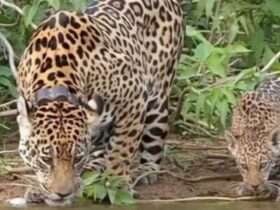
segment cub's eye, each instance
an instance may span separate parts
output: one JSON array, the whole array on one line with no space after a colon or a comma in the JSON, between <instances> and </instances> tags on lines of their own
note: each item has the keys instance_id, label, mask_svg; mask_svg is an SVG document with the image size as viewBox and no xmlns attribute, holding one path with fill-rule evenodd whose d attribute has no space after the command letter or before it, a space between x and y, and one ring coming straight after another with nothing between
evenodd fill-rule
<instances>
[{"instance_id":1,"label":"cub's eye","mask_svg":"<svg viewBox=\"0 0 280 210\"><path fill-rule=\"evenodd\" d=\"M247 172L248 168L248 165L246 164L240 164L241 169L246 170Z\"/></svg>"}]
</instances>

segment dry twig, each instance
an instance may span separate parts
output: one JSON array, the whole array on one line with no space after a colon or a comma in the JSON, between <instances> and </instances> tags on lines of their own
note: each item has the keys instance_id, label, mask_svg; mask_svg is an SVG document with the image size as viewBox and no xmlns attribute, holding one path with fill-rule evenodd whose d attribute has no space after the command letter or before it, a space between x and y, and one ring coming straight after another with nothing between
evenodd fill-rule
<instances>
[{"instance_id":1,"label":"dry twig","mask_svg":"<svg viewBox=\"0 0 280 210\"><path fill-rule=\"evenodd\" d=\"M3 150L5 151L0 151L0 155L7 154L11 154L19 152L16 150Z\"/></svg>"},{"instance_id":2,"label":"dry twig","mask_svg":"<svg viewBox=\"0 0 280 210\"><path fill-rule=\"evenodd\" d=\"M268 198L264 197L256 197L252 196L240 197L229 197L211 196L204 196L200 197L192 197L184 198L172 199L168 199L162 200L164 199L145 200L138 200L135 202L141 204L146 203L169 203L178 202L197 201L235 201L240 201L259 200L265 200Z\"/></svg>"},{"instance_id":3,"label":"dry twig","mask_svg":"<svg viewBox=\"0 0 280 210\"><path fill-rule=\"evenodd\" d=\"M27 173L32 172L32 169L28 167L21 167L15 168L7 166L6 168L5 166L5 170L9 173Z\"/></svg>"},{"instance_id":4,"label":"dry twig","mask_svg":"<svg viewBox=\"0 0 280 210\"><path fill-rule=\"evenodd\" d=\"M13 100L12 100L8 102L4 103L0 105L0 109L8 109L9 105L10 107L11 105L16 103L18 101L15 99Z\"/></svg>"},{"instance_id":5,"label":"dry twig","mask_svg":"<svg viewBox=\"0 0 280 210\"><path fill-rule=\"evenodd\" d=\"M170 140L172 141L167 141L167 144L171 145L178 146L182 149L199 150L227 150L227 147L225 146L219 146L203 145L193 144L187 143L183 143L182 141Z\"/></svg>"},{"instance_id":6,"label":"dry twig","mask_svg":"<svg viewBox=\"0 0 280 210\"><path fill-rule=\"evenodd\" d=\"M16 109L11 109L13 110L4 111L0 112L0 117L5 117L14 116L18 114L18 110Z\"/></svg>"}]
</instances>

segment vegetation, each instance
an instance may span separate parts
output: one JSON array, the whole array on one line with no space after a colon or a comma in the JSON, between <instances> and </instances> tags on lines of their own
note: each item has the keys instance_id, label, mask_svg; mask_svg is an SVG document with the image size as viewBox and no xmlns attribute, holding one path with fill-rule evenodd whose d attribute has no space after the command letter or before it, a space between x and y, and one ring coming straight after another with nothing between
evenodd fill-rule
<instances>
[{"instance_id":1,"label":"vegetation","mask_svg":"<svg viewBox=\"0 0 280 210\"><path fill-rule=\"evenodd\" d=\"M187 22L186 26L185 45L178 70L172 93L172 110L174 122L173 127L179 132L185 135L201 135L213 137L221 133L229 124L232 108L236 103L241 94L246 91L251 90L262 80L266 77L280 72L279 52L280 46L280 0L181 0ZM34 28L46 17L59 9L82 10L90 0L15 0L7 2L0 0L0 31L13 46L15 60L18 61ZM132 203L131 195L122 189L122 181L118 178L106 175L102 176L95 174L85 174L85 188L84 197L99 201L108 198L111 203ZM0 104L6 102L16 97L16 84L8 60L8 54L3 43L0 47ZM8 129L10 125L1 120L0 125L1 131ZM1 106L0 111L6 110L8 106Z\"/></svg>"},{"instance_id":2,"label":"vegetation","mask_svg":"<svg viewBox=\"0 0 280 210\"><path fill-rule=\"evenodd\" d=\"M84 174L83 179L84 177L84 184L85 190L84 188L83 196L88 199L90 199L96 202L102 202L107 200L109 203L116 204L130 204L134 203L133 197L131 193L127 190L127 188L126 184L122 178L117 176L112 176L108 173L104 173L101 175L98 173L96 173L89 172Z\"/></svg>"}]
</instances>

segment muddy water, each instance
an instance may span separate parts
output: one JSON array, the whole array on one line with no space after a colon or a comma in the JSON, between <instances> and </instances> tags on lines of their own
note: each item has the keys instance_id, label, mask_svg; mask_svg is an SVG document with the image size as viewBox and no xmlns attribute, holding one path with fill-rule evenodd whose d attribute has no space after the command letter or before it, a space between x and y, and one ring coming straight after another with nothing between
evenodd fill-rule
<instances>
[{"instance_id":1,"label":"muddy water","mask_svg":"<svg viewBox=\"0 0 280 210\"><path fill-rule=\"evenodd\" d=\"M122 206L107 206L87 204L82 204L71 207L61 208L63 207L51 208L44 206L30 206L21 209L28 210L280 210L280 202L222 202L194 202L192 203L187 203L165 204L148 204L144 205ZM15 210L16 208L7 207L1 206L0 210Z\"/></svg>"}]
</instances>

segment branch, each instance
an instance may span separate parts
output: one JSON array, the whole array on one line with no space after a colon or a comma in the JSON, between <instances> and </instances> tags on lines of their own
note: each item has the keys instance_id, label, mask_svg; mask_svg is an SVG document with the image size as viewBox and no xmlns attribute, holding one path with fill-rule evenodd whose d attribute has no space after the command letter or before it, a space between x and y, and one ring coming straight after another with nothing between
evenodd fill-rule
<instances>
[{"instance_id":1,"label":"branch","mask_svg":"<svg viewBox=\"0 0 280 210\"><path fill-rule=\"evenodd\" d=\"M8 57L10 68L12 72L14 77L15 77L16 80L17 77L17 72L15 64L15 59L14 61L15 54L13 49L8 41L4 35L0 32L0 39L3 43L7 50L9 55Z\"/></svg>"},{"instance_id":2,"label":"branch","mask_svg":"<svg viewBox=\"0 0 280 210\"><path fill-rule=\"evenodd\" d=\"M3 150L5 151L0 151L0 155L6 154L10 154L13 153L11 154L16 153L19 151L17 150Z\"/></svg>"},{"instance_id":3,"label":"branch","mask_svg":"<svg viewBox=\"0 0 280 210\"><path fill-rule=\"evenodd\" d=\"M21 15L24 16L24 14L23 10L14 4L6 1L4 0L0 0L0 6L1 4L7 7L11 8L16 11ZM33 23L31 23L32 28L35 29L38 27Z\"/></svg>"},{"instance_id":4,"label":"branch","mask_svg":"<svg viewBox=\"0 0 280 210\"><path fill-rule=\"evenodd\" d=\"M13 110L4 111L0 112L0 117L5 117L14 116L18 114L18 110L16 109L11 109Z\"/></svg>"},{"instance_id":5,"label":"branch","mask_svg":"<svg viewBox=\"0 0 280 210\"><path fill-rule=\"evenodd\" d=\"M240 201L259 200L265 200L269 198L265 197L257 197L253 196L239 197L229 197L211 196L204 196L200 197L190 197L186 198L170 199L163 199L145 200L138 200L135 202L140 204L147 203L168 203L177 202L196 201L211 201L209 200L216 201Z\"/></svg>"},{"instance_id":6,"label":"branch","mask_svg":"<svg viewBox=\"0 0 280 210\"><path fill-rule=\"evenodd\" d=\"M278 53L274 55L272 59L267 63L261 71L261 72L265 72L270 69L270 68L280 57L280 50Z\"/></svg>"},{"instance_id":7,"label":"branch","mask_svg":"<svg viewBox=\"0 0 280 210\"><path fill-rule=\"evenodd\" d=\"M12 100L8 102L1 104L0 105L0 109L6 109L11 105L17 102L16 98L15 100Z\"/></svg>"}]
</instances>

